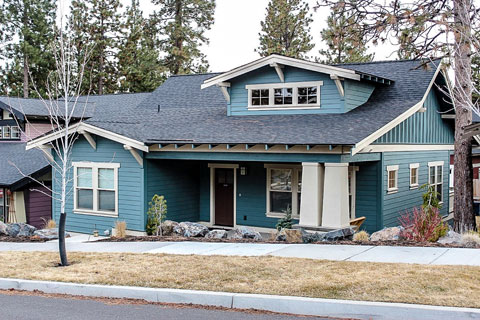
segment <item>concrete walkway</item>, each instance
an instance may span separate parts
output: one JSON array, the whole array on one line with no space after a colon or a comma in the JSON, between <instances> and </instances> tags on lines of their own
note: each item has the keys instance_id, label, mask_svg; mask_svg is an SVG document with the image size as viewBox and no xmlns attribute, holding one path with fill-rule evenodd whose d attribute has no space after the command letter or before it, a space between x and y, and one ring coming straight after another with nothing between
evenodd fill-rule
<instances>
[{"instance_id":1,"label":"concrete walkway","mask_svg":"<svg viewBox=\"0 0 480 320\"><path fill-rule=\"evenodd\" d=\"M418 247L396 247L378 246L294 244L230 243L195 242L82 242L74 237L67 240L67 250L81 252L103 252L184 254L238 256L264 256L269 255L281 257L304 258L339 261L352 261L398 263L410 263L430 265L461 265L480 266L480 249L448 248ZM16 243L0 242L0 251L58 251L58 242L51 241L44 243Z\"/></svg>"}]
</instances>

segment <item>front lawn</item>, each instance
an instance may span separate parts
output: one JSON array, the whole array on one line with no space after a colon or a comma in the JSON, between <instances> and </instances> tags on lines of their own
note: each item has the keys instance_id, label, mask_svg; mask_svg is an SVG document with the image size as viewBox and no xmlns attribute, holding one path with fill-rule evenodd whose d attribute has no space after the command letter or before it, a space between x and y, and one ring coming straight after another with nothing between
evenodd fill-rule
<instances>
[{"instance_id":1,"label":"front lawn","mask_svg":"<svg viewBox=\"0 0 480 320\"><path fill-rule=\"evenodd\" d=\"M37 252L1 252L0 257L0 277L98 284L169 288L285 295L340 299L378 301L469 307L480 308L480 267L452 266L436 266L357 262L339 262L304 259L271 257L239 257L148 254L96 253L69 253L71 265L67 267L55 267L58 260L57 253Z\"/></svg>"}]
</instances>

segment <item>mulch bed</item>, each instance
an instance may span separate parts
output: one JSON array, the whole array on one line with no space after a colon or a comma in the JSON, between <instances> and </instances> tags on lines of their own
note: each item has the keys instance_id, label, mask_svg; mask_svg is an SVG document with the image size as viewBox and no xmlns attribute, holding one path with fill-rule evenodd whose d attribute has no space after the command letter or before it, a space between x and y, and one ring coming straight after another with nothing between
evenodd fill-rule
<instances>
[{"instance_id":1,"label":"mulch bed","mask_svg":"<svg viewBox=\"0 0 480 320\"><path fill-rule=\"evenodd\" d=\"M0 236L0 242L15 242L19 243L28 242L45 242L49 240L50 239L44 239L37 237L14 237L4 236Z\"/></svg>"},{"instance_id":2,"label":"mulch bed","mask_svg":"<svg viewBox=\"0 0 480 320\"><path fill-rule=\"evenodd\" d=\"M208 239L201 237L197 237L163 236L128 236L124 238L116 238L114 237L97 241L99 242L156 242L185 241L206 242L229 243L273 243L277 244L286 243L286 242L263 240L259 241L246 239L235 240L229 239ZM370 241L366 242L343 240L342 241L316 242L313 244L324 245L353 245L376 246L394 246L417 247L428 247L451 248L480 248L478 245L475 247L456 244L442 244L434 242L419 242L399 240L397 241Z\"/></svg>"}]
</instances>

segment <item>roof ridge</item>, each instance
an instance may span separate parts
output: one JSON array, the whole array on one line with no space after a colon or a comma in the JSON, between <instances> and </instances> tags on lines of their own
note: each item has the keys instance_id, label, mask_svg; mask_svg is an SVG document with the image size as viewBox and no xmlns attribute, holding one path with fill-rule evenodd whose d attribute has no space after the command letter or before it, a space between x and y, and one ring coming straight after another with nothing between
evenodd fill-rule
<instances>
[{"instance_id":1,"label":"roof ridge","mask_svg":"<svg viewBox=\"0 0 480 320\"><path fill-rule=\"evenodd\" d=\"M330 64L335 66L350 65L359 65L372 64L387 63L404 62L419 61L426 60L430 60L435 61L440 59L442 58L423 58L419 59L407 59L387 60L379 60L367 62L354 62L346 63Z\"/></svg>"},{"instance_id":2,"label":"roof ridge","mask_svg":"<svg viewBox=\"0 0 480 320\"><path fill-rule=\"evenodd\" d=\"M177 77L194 76L199 76L206 75L219 74L226 73L224 72L206 72L204 73L185 74L179 74L171 75L166 79L173 77Z\"/></svg>"}]
</instances>

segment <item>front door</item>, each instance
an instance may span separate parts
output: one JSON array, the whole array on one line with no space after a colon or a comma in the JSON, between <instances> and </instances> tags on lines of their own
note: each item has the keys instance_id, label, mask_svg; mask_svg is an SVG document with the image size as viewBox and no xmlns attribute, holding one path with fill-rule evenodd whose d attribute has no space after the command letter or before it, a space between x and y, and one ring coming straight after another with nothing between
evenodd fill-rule
<instances>
[{"instance_id":1,"label":"front door","mask_svg":"<svg viewBox=\"0 0 480 320\"><path fill-rule=\"evenodd\" d=\"M215 225L229 226L233 227L234 221L234 169L216 168L215 171Z\"/></svg>"}]
</instances>

